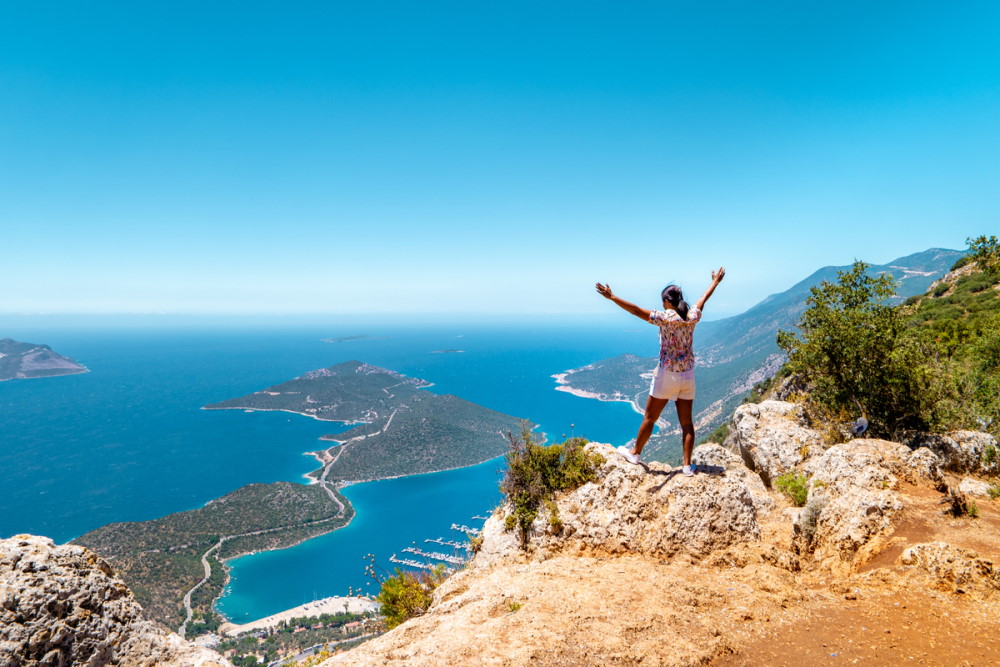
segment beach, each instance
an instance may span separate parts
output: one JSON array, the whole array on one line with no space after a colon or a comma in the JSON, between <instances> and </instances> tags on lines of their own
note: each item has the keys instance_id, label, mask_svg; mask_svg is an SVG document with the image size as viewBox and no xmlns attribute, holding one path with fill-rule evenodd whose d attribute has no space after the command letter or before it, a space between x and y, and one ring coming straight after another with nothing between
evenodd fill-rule
<instances>
[{"instance_id":1,"label":"beach","mask_svg":"<svg viewBox=\"0 0 1000 667\"><path fill-rule=\"evenodd\" d=\"M330 597L304 604L255 621L244 624L225 623L220 626L219 631L228 636L235 636L252 631L273 628L279 625L283 621L287 621L293 618L316 617L326 614L334 614L346 612L357 613L376 612L379 605L368 597L344 597Z\"/></svg>"}]
</instances>

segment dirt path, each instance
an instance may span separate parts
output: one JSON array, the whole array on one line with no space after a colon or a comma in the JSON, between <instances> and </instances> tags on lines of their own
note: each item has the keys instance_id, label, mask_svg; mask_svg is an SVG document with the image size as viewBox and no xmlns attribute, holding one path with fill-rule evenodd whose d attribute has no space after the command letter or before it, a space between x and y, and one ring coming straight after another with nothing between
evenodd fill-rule
<instances>
[{"instance_id":1,"label":"dirt path","mask_svg":"<svg viewBox=\"0 0 1000 667\"><path fill-rule=\"evenodd\" d=\"M711 661L711 667L773 667L828 664L968 666L983 667L1000 664L1000 598L992 597L984 600L972 594L961 594L920 584L894 585L892 576L905 576L905 570L897 562L904 549L917 543L942 542L975 551L994 562L1000 561L1000 552L995 536L1000 534L1000 502L979 499L979 519L945 517L940 493L928 488L906 487L899 490L904 504L903 516L893 533L892 543L858 570L860 578L849 583L847 592L815 580L808 600L798 608L791 609L757 635L737 644L733 652ZM879 575L867 582L863 578L866 574Z\"/></svg>"},{"instance_id":2,"label":"dirt path","mask_svg":"<svg viewBox=\"0 0 1000 667\"><path fill-rule=\"evenodd\" d=\"M995 609L991 611L978 601L955 599L945 601L921 591L906 591L897 593L860 595L854 601L845 599L808 603L798 610L794 621L782 623L730 654L711 662L711 667L798 667L803 665L842 664L876 665L991 666L1000 663L1000 636Z\"/></svg>"}]
</instances>

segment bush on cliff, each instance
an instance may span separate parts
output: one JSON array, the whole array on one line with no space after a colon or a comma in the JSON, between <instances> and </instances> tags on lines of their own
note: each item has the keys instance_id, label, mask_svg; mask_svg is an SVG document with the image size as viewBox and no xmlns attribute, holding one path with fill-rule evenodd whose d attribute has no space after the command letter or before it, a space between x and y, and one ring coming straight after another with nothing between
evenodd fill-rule
<instances>
[{"instance_id":1,"label":"bush on cliff","mask_svg":"<svg viewBox=\"0 0 1000 667\"><path fill-rule=\"evenodd\" d=\"M557 491L574 489L596 478L596 471L602 461L601 456L583 449L587 441L581 438L571 438L562 443L545 447L537 442L529 429L523 427L520 435L505 434L510 446L506 455L507 468L500 489L514 509L505 522L507 530L518 529L522 545L527 545L531 525L537 516L540 507L544 504L549 511L551 524L557 528L561 525L553 498Z\"/></svg>"},{"instance_id":2,"label":"bush on cliff","mask_svg":"<svg viewBox=\"0 0 1000 667\"><path fill-rule=\"evenodd\" d=\"M795 506L801 507L805 505L807 501L809 488L808 483L810 479L804 474L791 471L774 479L773 487L778 491L784 494L791 499Z\"/></svg>"},{"instance_id":3,"label":"bush on cliff","mask_svg":"<svg viewBox=\"0 0 1000 667\"><path fill-rule=\"evenodd\" d=\"M430 570L417 573L395 569L395 574L381 581L381 588L375 599L381 604L381 612L385 619L388 629L392 629L410 618L425 613L433 600L433 592L448 575L443 565Z\"/></svg>"},{"instance_id":4,"label":"bush on cliff","mask_svg":"<svg viewBox=\"0 0 1000 667\"><path fill-rule=\"evenodd\" d=\"M895 294L895 281L891 275L870 276L867 272L868 264L856 261L850 270L840 272L836 284L824 281L813 289L798 325L799 333L780 331L777 344L788 354L790 370L802 376L811 386L809 400L814 412L833 420L841 420L848 415L868 417L872 435L897 439L907 432L931 430L942 418L940 409L949 389L935 349L908 324L905 314L887 301Z\"/></svg>"}]
</instances>

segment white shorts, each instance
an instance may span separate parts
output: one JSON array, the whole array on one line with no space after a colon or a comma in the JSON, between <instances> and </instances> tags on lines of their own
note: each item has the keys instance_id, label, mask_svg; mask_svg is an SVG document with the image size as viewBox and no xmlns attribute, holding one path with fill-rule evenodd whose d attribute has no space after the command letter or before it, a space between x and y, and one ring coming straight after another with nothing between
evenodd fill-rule
<instances>
[{"instance_id":1,"label":"white shorts","mask_svg":"<svg viewBox=\"0 0 1000 667\"><path fill-rule=\"evenodd\" d=\"M671 400L675 401L679 399L690 400L695 399L695 385L694 370L679 372L669 371L658 365L654 372L649 393L653 398Z\"/></svg>"}]
</instances>

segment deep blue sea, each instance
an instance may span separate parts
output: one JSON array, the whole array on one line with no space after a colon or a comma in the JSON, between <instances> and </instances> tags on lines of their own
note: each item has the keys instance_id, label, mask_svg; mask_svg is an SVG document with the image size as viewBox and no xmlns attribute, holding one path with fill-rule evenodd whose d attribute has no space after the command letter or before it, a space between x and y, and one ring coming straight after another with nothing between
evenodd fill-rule
<instances>
[{"instance_id":1,"label":"deep blue sea","mask_svg":"<svg viewBox=\"0 0 1000 667\"><path fill-rule=\"evenodd\" d=\"M304 452L319 448L318 436L343 430L341 425L278 412L204 411L200 406L265 388L315 369L355 358L433 382L434 393L452 393L484 406L538 422L551 441L575 433L598 441L624 442L633 437L640 417L625 403L600 403L556 391L552 374L626 352L651 356L656 350L656 331L651 327L599 324L451 324L434 326L372 325L355 322L342 326L174 328L18 328L0 331L0 335L47 345L89 367L90 374L0 383L0 467L4 492L0 500L0 536L34 532L64 542L109 522L145 520L196 507L250 482L305 481L301 476L317 466ZM234 559L230 587L218 606L232 620L244 623L317 598L368 588L362 557L370 552L389 571L389 556L416 542L422 547L424 538L463 539L450 524L481 525L471 517L488 513L498 502L499 459L466 469L356 485L345 489L358 514L348 527L289 549ZM368 334L379 339L324 344L321 338ZM434 354L442 349L461 349L462 353Z\"/></svg>"}]
</instances>

